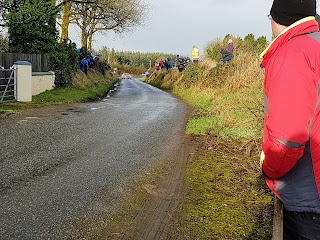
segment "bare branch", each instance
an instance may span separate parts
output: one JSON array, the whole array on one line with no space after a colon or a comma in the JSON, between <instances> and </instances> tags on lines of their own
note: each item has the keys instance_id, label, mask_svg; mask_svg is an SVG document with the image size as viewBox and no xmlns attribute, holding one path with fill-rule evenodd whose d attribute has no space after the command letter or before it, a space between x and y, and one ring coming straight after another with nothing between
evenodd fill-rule
<instances>
[{"instance_id":1,"label":"bare branch","mask_svg":"<svg viewBox=\"0 0 320 240\"><path fill-rule=\"evenodd\" d=\"M93 4L94 2L83 1L71 0L66 0L62 2L57 5L56 4L56 8L58 8L70 2L78 4Z\"/></svg>"}]
</instances>

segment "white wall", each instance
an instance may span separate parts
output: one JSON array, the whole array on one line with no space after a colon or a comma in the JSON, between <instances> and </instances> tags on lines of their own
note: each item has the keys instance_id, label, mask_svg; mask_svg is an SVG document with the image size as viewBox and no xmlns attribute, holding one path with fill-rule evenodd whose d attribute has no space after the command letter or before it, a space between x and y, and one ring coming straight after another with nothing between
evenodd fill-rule
<instances>
[{"instance_id":1,"label":"white wall","mask_svg":"<svg viewBox=\"0 0 320 240\"><path fill-rule=\"evenodd\" d=\"M47 90L50 90L54 88L55 74L54 72L32 72L32 96L36 95L43 92Z\"/></svg>"}]
</instances>

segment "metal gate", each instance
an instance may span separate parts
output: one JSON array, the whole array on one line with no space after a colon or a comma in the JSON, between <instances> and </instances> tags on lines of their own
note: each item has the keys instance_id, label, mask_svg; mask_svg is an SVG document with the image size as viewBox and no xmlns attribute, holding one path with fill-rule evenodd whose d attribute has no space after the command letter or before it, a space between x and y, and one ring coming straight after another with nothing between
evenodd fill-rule
<instances>
[{"instance_id":1,"label":"metal gate","mask_svg":"<svg viewBox=\"0 0 320 240\"><path fill-rule=\"evenodd\" d=\"M11 102L16 101L16 84L14 81L14 79L15 69L0 69L0 104L6 102Z\"/></svg>"}]
</instances>

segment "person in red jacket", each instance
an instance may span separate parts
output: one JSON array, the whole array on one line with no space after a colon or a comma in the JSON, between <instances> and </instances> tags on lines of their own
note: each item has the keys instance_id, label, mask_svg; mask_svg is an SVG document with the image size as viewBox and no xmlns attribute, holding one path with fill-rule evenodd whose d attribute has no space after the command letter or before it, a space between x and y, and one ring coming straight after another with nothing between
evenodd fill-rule
<instances>
[{"instance_id":1,"label":"person in red jacket","mask_svg":"<svg viewBox=\"0 0 320 240\"><path fill-rule=\"evenodd\" d=\"M260 164L268 186L281 201L284 207L284 240L305 239L320 239L320 113L319 108L320 82L320 36L318 23L315 19L316 11L316 0L274 0L270 13L273 41L261 55L262 59L261 66L265 69L264 90L265 95L264 118L264 136Z\"/></svg>"}]
</instances>

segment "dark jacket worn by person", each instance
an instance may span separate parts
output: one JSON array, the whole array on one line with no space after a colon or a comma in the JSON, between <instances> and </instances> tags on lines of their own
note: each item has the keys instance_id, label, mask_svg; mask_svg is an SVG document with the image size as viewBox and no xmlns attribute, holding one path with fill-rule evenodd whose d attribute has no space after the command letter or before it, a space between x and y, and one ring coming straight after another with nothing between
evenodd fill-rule
<instances>
[{"instance_id":1,"label":"dark jacket worn by person","mask_svg":"<svg viewBox=\"0 0 320 240\"><path fill-rule=\"evenodd\" d=\"M233 53L228 51L225 49L220 49L220 51L222 58L223 59L229 56L232 58L233 58Z\"/></svg>"}]
</instances>

